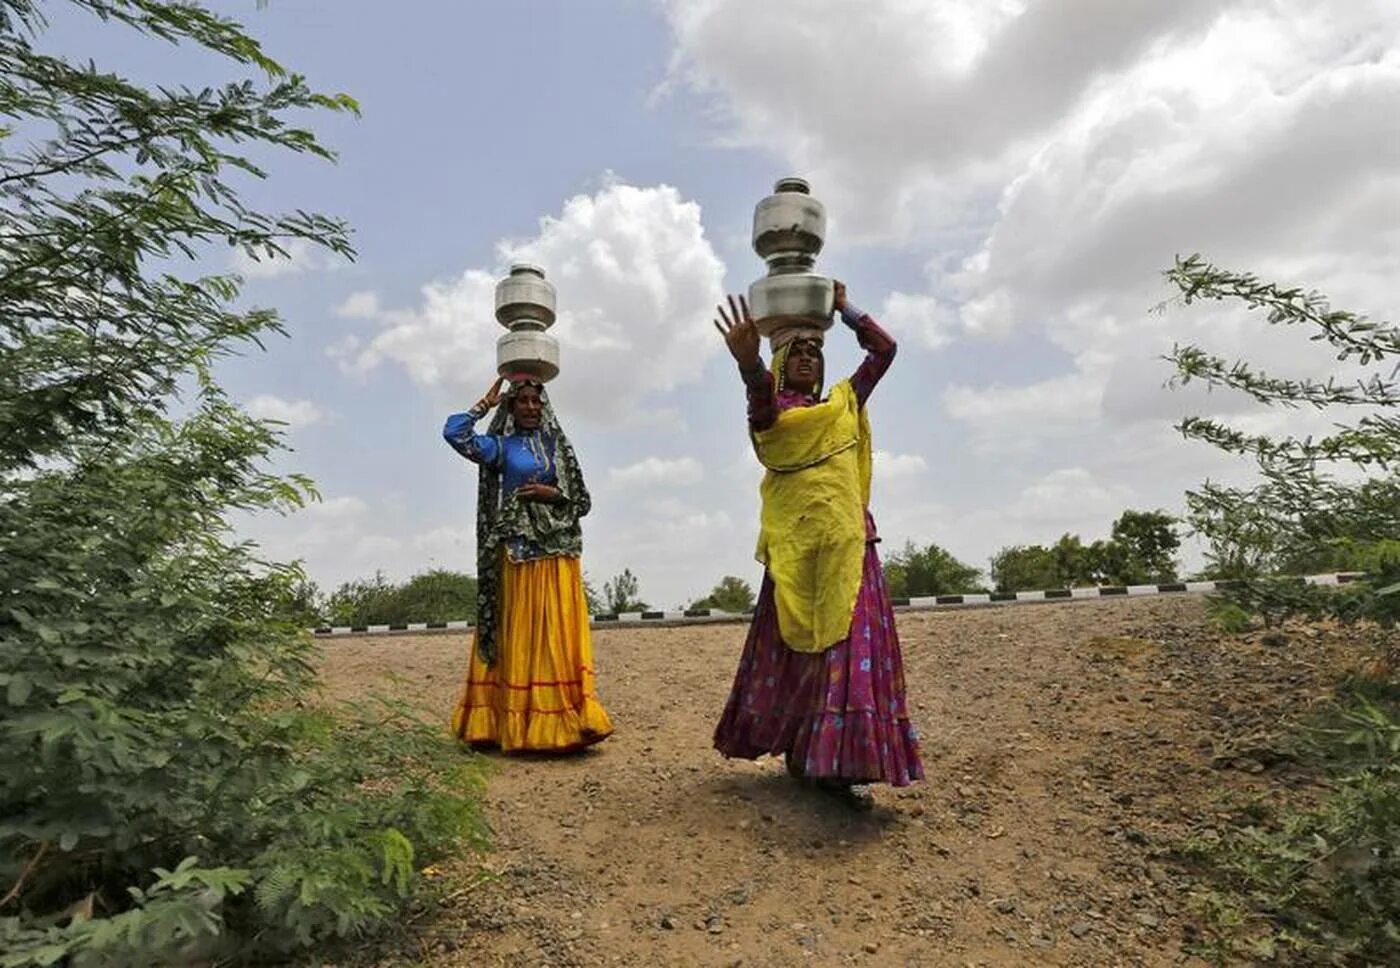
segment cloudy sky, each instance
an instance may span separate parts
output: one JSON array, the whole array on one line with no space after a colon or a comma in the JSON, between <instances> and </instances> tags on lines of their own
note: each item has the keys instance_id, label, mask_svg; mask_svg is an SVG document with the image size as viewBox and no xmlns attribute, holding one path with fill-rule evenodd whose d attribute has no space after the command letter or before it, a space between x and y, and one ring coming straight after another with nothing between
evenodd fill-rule
<instances>
[{"instance_id":1,"label":"cloudy sky","mask_svg":"<svg viewBox=\"0 0 1400 968\"><path fill-rule=\"evenodd\" d=\"M1171 430L1183 413L1220 413L1260 430L1305 426L1308 416L1262 414L1226 396L1168 391L1162 353L1187 340L1300 377L1327 371L1328 355L1237 313L1198 309L1150 312L1167 294L1159 275L1177 253L1202 252L1218 263L1326 291L1346 307L1392 318L1400 254L1400 10L1391 0L589 0L472 3L230 0L214 6L245 21L276 57L361 103L364 117L320 124L340 164L285 164L253 197L264 206L321 209L352 221L359 258L345 266L304 251L287 263L242 264L251 301L283 310L292 338L224 369L227 384L254 413L288 421L293 452L280 465L315 477L325 499L304 513L244 525L276 557L300 557L323 587L380 570L397 579L434 566L473 571L475 470L440 441L442 419L479 398L494 370L493 281L518 257L543 265L558 287L564 373L550 388L595 496L585 533L585 570L598 582L630 566L652 605L670 608L702 594L727 572L753 580L758 471L746 443L741 385L709 321L722 292L743 290L763 269L748 243L753 206L781 175L802 174L829 208L829 243L819 263L900 340L900 357L871 402L877 452L874 510L888 545L934 541L980 567L1004 544L1051 541L1065 530L1100 538L1124 507L1181 509L1187 486L1244 470ZM182 78L183 54L163 48L138 67L148 77ZM859 359L848 336L834 330L827 370L847 372Z\"/></svg>"}]
</instances>

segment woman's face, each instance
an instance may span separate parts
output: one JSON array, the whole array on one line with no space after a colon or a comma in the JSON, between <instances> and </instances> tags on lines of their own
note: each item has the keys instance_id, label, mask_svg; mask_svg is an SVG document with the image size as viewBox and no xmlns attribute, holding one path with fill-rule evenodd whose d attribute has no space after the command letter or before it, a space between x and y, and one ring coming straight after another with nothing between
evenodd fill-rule
<instances>
[{"instance_id":1,"label":"woman's face","mask_svg":"<svg viewBox=\"0 0 1400 968\"><path fill-rule=\"evenodd\" d=\"M820 345L812 340L796 340L791 345L785 362L784 373L784 386L800 393L812 393L822 378L824 361Z\"/></svg>"},{"instance_id":2,"label":"woman's face","mask_svg":"<svg viewBox=\"0 0 1400 968\"><path fill-rule=\"evenodd\" d=\"M539 389L532 385L527 384L512 394L511 410L516 428L522 430L534 430L540 427L542 416L542 404Z\"/></svg>"}]
</instances>

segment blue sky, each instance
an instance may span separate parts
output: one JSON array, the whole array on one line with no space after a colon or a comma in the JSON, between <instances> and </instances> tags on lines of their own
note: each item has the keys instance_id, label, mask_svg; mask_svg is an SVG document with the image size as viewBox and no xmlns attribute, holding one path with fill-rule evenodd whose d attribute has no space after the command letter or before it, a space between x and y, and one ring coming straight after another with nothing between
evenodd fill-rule
<instances>
[{"instance_id":1,"label":"blue sky","mask_svg":"<svg viewBox=\"0 0 1400 968\"><path fill-rule=\"evenodd\" d=\"M380 570L397 579L434 566L473 571L475 472L440 441L442 419L480 396L495 361L490 285L515 255L541 263L559 288L563 374L550 389L595 495L585 532L585 569L598 582L630 566L652 604L669 608L703 594L724 573L753 580L758 474L746 447L741 388L708 319L721 292L742 290L763 268L748 246L752 208L780 175L803 174L829 209L830 241L818 264L901 340L900 357L871 402L877 449L875 511L888 545L935 541L979 567L1004 544L1054 540L1064 530L1099 538L1124 507L1181 509L1183 491L1208 476L1241 477L1244 467L1179 439L1170 424L1185 412L1224 413L1252 429L1306 428L1310 416L1260 413L1234 399L1167 391L1161 353L1188 339L1301 376L1326 372L1326 357L1235 313L1147 310L1166 295L1157 273L1179 252L1202 250L1220 262L1322 289L1353 309L1390 315L1400 232L1400 13L1388 2L1016 0L667 0L373 4L369 2L215 3L250 27L277 59L361 103L362 118L322 117L316 127L342 157L336 166L284 159L248 197L267 207L321 209L353 223L359 260L340 266L305 252L284 264L243 265L249 301L281 309L292 337L223 370L228 387L257 413L289 419L292 452L278 465L316 478L325 500L301 515L240 523L276 557L301 557L323 588ZM207 67L170 47L113 46L112 33L59 19L54 38L148 80L183 81ZM837 330L829 342L829 373L850 370L858 356Z\"/></svg>"}]
</instances>

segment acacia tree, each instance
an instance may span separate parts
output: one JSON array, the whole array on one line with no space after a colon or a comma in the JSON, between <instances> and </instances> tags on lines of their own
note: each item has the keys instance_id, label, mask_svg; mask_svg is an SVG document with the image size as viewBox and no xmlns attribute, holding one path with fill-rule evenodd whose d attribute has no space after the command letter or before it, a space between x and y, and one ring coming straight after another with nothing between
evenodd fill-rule
<instances>
[{"instance_id":1,"label":"acacia tree","mask_svg":"<svg viewBox=\"0 0 1400 968\"><path fill-rule=\"evenodd\" d=\"M242 203L236 185L267 174L253 160L283 151L331 159L312 131L290 122L308 111L354 111L350 97L319 93L270 58L239 26L195 4L157 0L69 0L78 10L150 38L202 48L240 76L220 86L144 88L95 65L43 52L44 9L33 0L0 0L0 474L0 948L4 965L189 963L223 954L251 957L382 923L412 890L420 864L474 830L473 774L433 733L391 709L339 724L305 708L312 644L286 606L304 591L297 568L266 563L229 533L228 511L295 508L311 493L310 481L277 477L266 466L280 435L234 406L213 377L217 360L283 330L275 311L236 308L241 281L233 275L198 275L192 267L240 250L258 259L283 255L292 240L349 256L347 229L337 220L309 213L267 214Z\"/></svg>"},{"instance_id":2,"label":"acacia tree","mask_svg":"<svg viewBox=\"0 0 1400 968\"><path fill-rule=\"evenodd\" d=\"M1264 312L1267 324L1311 329L1311 340L1327 344L1338 362L1372 368L1351 380L1290 379L1263 372L1244 360L1227 361L1194 345L1176 346L1168 358L1176 369L1173 386L1196 380L1246 394L1259 402L1291 409L1310 407L1336 418L1333 432L1321 438L1248 434L1214 419L1192 416L1177 425L1184 436L1255 460L1261 482L1241 489L1208 481L1187 493L1190 526L1209 541L1208 560L1217 575L1247 578L1318 562L1370 564L1378 580L1347 597L1355 614L1391 615L1397 595L1382 603L1379 592L1389 592L1400 565L1394 540L1400 533L1400 373L1385 362L1400 355L1400 327L1331 307L1323 295L1260 281L1255 275L1222 270L1196 255L1178 261L1164 276L1178 291L1178 302L1227 301ZM1352 469L1348 477L1338 474L1342 466ZM1347 422L1345 412L1361 414Z\"/></svg>"},{"instance_id":3,"label":"acacia tree","mask_svg":"<svg viewBox=\"0 0 1400 968\"><path fill-rule=\"evenodd\" d=\"M907 540L902 548L889 555L884 564L885 577L890 597L897 599L978 591L981 570L957 560L951 553L934 543L921 547Z\"/></svg>"},{"instance_id":4,"label":"acacia tree","mask_svg":"<svg viewBox=\"0 0 1400 968\"><path fill-rule=\"evenodd\" d=\"M691 603L690 609L714 609L734 613L743 613L755 605L755 595L749 583L737 576L725 575L712 589L709 594Z\"/></svg>"},{"instance_id":5,"label":"acacia tree","mask_svg":"<svg viewBox=\"0 0 1400 968\"><path fill-rule=\"evenodd\" d=\"M649 607L640 597L640 580L626 567L623 572L604 584L603 603L608 611L614 614L645 610Z\"/></svg>"},{"instance_id":6,"label":"acacia tree","mask_svg":"<svg viewBox=\"0 0 1400 968\"><path fill-rule=\"evenodd\" d=\"M1113 524L1110 540L1105 543L1101 554L1105 561L1102 568L1108 580L1118 584L1132 584L1175 581L1177 572L1176 553L1180 546L1180 538L1176 530L1178 519L1160 510L1140 511L1130 509L1123 512Z\"/></svg>"},{"instance_id":7,"label":"acacia tree","mask_svg":"<svg viewBox=\"0 0 1400 968\"><path fill-rule=\"evenodd\" d=\"M390 583L381 572L370 579L361 579L343 583L325 598L324 607L327 621L332 625L353 626L418 622L443 622L469 619L478 584L473 576L445 569L433 569L413 576L404 583Z\"/></svg>"},{"instance_id":8,"label":"acacia tree","mask_svg":"<svg viewBox=\"0 0 1400 968\"><path fill-rule=\"evenodd\" d=\"M1175 581L1177 566L1174 553L1181 543L1176 531L1177 519L1161 511L1125 510L1114 522L1110 539L1098 539L1086 545L1077 534L1064 533L1053 546L1012 546L1001 549L991 560L991 574L998 591L1031 590L1104 584L1123 585Z\"/></svg>"},{"instance_id":9,"label":"acacia tree","mask_svg":"<svg viewBox=\"0 0 1400 968\"><path fill-rule=\"evenodd\" d=\"M1262 372L1245 361L1226 361L1195 346L1176 346L1171 356L1178 384L1197 379L1285 408L1312 407L1335 418L1334 431L1321 438L1247 434L1215 420L1191 417L1178 426L1185 436L1255 460L1261 480L1252 487L1234 488L1209 482L1187 494L1191 525L1210 542L1211 566L1241 579L1224 598L1269 622L1293 614L1375 620L1384 629L1374 637L1389 653L1340 691L1332 711L1336 728L1312 728L1307 745L1333 774L1323 799L1306 809L1274 816L1192 851L1212 862L1217 877L1234 892L1227 921L1252 926L1247 942L1226 926L1217 940L1223 956L1317 964L1396 964L1400 959L1400 867L1400 724L1395 720L1394 677L1400 655L1392 629L1400 616L1400 440L1400 370L1386 362L1400 355L1400 327L1331 308L1322 295L1263 282L1254 276L1222 270L1193 255L1165 273L1184 303L1220 299L1265 312L1270 325L1304 327L1342 362L1372 369L1351 380L1295 380ZM1336 590L1304 586L1268 575L1323 561L1366 568L1367 580ZM1262 937L1254 927L1270 926Z\"/></svg>"}]
</instances>

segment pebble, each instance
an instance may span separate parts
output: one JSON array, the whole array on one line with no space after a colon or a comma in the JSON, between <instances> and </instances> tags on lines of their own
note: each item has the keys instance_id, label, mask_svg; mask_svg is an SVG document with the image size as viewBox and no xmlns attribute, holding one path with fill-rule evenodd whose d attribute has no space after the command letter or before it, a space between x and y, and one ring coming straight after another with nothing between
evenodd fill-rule
<instances>
[{"instance_id":1,"label":"pebble","mask_svg":"<svg viewBox=\"0 0 1400 968\"><path fill-rule=\"evenodd\" d=\"M1093 925L1087 921L1076 921L1069 929L1071 934L1078 938L1082 938L1088 934L1093 930Z\"/></svg>"}]
</instances>

